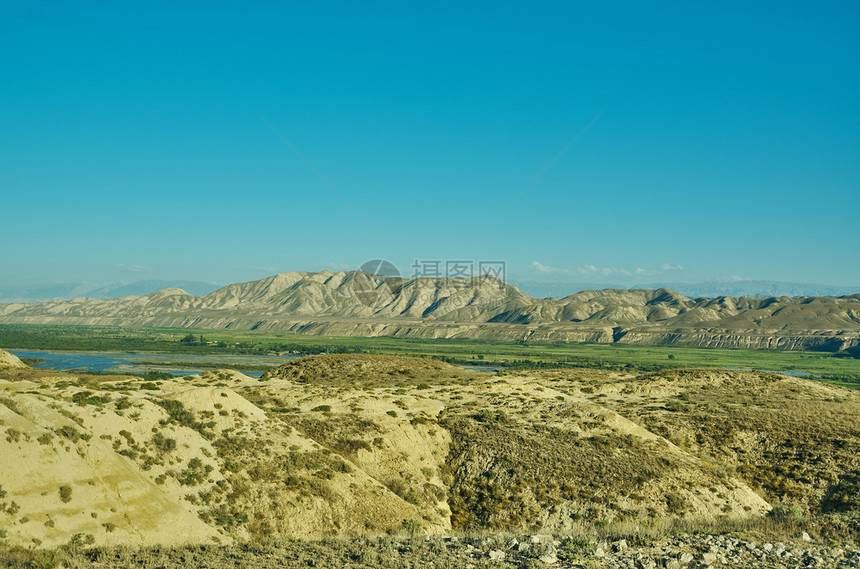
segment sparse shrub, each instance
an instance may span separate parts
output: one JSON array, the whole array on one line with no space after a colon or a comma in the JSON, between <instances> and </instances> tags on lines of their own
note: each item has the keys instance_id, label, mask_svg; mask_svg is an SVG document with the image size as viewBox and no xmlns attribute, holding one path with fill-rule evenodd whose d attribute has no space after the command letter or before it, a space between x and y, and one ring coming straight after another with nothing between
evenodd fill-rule
<instances>
[{"instance_id":1,"label":"sparse shrub","mask_svg":"<svg viewBox=\"0 0 860 569\"><path fill-rule=\"evenodd\" d=\"M75 393L72 397L72 401L82 406L93 405L100 407L105 403L109 402L111 399L108 395L100 396L94 395L91 391L85 390Z\"/></svg>"},{"instance_id":2,"label":"sparse shrub","mask_svg":"<svg viewBox=\"0 0 860 569\"><path fill-rule=\"evenodd\" d=\"M127 457L133 460L137 458L138 457L138 453L136 450L132 449L123 449L118 452L119 455L127 456Z\"/></svg>"},{"instance_id":3,"label":"sparse shrub","mask_svg":"<svg viewBox=\"0 0 860 569\"><path fill-rule=\"evenodd\" d=\"M193 412L187 410L181 402L176 400L163 399L165 400L154 400L153 402L162 407L168 414L168 418L160 421L160 424L164 425L173 423L193 429L197 431L207 439L211 439L215 436L210 432L205 430L214 426L216 422L212 421L206 423L202 423L196 420Z\"/></svg>"},{"instance_id":4,"label":"sparse shrub","mask_svg":"<svg viewBox=\"0 0 860 569\"><path fill-rule=\"evenodd\" d=\"M23 415L22 414L14 400L6 397L0 397L0 404L2 404L15 413L19 415Z\"/></svg>"},{"instance_id":5,"label":"sparse shrub","mask_svg":"<svg viewBox=\"0 0 860 569\"><path fill-rule=\"evenodd\" d=\"M80 426L83 426L83 420L78 416L71 412L66 409L58 408L59 413L75 422Z\"/></svg>"},{"instance_id":6,"label":"sparse shrub","mask_svg":"<svg viewBox=\"0 0 860 569\"><path fill-rule=\"evenodd\" d=\"M53 437L52 433L48 431L38 436L36 440L43 445L50 445L52 441Z\"/></svg>"},{"instance_id":7,"label":"sparse shrub","mask_svg":"<svg viewBox=\"0 0 860 569\"><path fill-rule=\"evenodd\" d=\"M561 548L569 551L580 552L589 550L591 546L589 539L581 536L577 537L572 536L563 540L561 544Z\"/></svg>"},{"instance_id":8,"label":"sparse shrub","mask_svg":"<svg viewBox=\"0 0 860 569\"><path fill-rule=\"evenodd\" d=\"M329 405L320 405L311 409L312 412L322 412L327 413L331 412L332 407Z\"/></svg>"},{"instance_id":9,"label":"sparse shrub","mask_svg":"<svg viewBox=\"0 0 860 569\"><path fill-rule=\"evenodd\" d=\"M407 482L401 478L392 478L385 482L385 486L395 494L404 499L410 491L410 489Z\"/></svg>"},{"instance_id":10,"label":"sparse shrub","mask_svg":"<svg viewBox=\"0 0 860 569\"><path fill-rule=\"evenodd\" d=\"M485 423L501 423L506 422L508 418L505 412L501 410L494 411L492 410L484 409L472 417L477 421Z\"/></svg>"},{"instance_id":11,"label":"sparse shrub","mask_svg":"<svg viewBox=\"0 0 860 569\"><path fill-rule=\"evenodd\" d=\"M420 521L412 519L404 519L402 523L402 527L409 533L413 535L422 532L422 527Z\"/></svg>"},{"instance_id":12,"label":"sparse shrub","mask_svg":"<svg viewBox=\"0 0 860 569\"><path fill-rule=\"evenodd\" d=\"M62 485L59 489L59 495L60 499L63 503L67 503L71 501L72 497L72 488L67 485Z\"/></svg>"},{"instance_id":13,"label":"sparse shrub","mask_svg":"<svg viewBox=\"0 0 860 569\"><path fill-rule=\"evenodd\" d=\"M9 442L18 442L20 439L22 433L18 430L13 428L8 428L6 431L7 435L6 440Z\"/></svg>"},{"instance_id":14,"label":"sparse shrub","mask_svg":"<svg viewBox=\"0 0 860 569\"><path fill-rule=\"evenodd\" d=\"M341 454L352 456L356 456L357 452L363 450L372 451L370 444L363 440L359 439L338 439L332 446L332 448Z\"/></svg>"},{"instance_id":15,"label":"sparse shrub","mask_svg":"<svg viewBox=\"0 0 860 569\"><path fill-rule=\"evenodd\" d=\"M803 517L799 508L786 504L776 504L767 514L768 517L780 523L797 523L802 521Z\"/></svg>"},{"instance_id":16,"label":"sparse shrub","mask_svg":"<svg viewBox=\"0 0 860 569\"><path fill-rule=\"evenodd\" d=\"M683 513L687 506L687 502L685 498L676 492L670 492L665 497L666 506L668 511L674 514L679 515Z\"/></svg>"},{"instance_id":17,"label":"sparse shrub","mask_svg":"<svg viewBox=\"0 0 860 569\"><path fill-rule=\"evenodd\" d=\"M185 408L182 402L177 400L163 399L152 401L161 407L168 413L168 418L164 423L175 423L183 426L190 427L196 423L193 413Z\"/></svg>"},{"instance_id":18,"label":"sparse shrub","mask_svg":"<svg viewBox=\"0 0 860 569\"><path fill-rule=\"evenodd\" d=\"M218 525L223 527L228 530L237 525L243 525L248 523L248 515L244 512L232 508L224 504L221 504L210 510L202 512L199 515L202 520L208 523L211 521Z\"/></svg>"},{"instance_id":19,"label":"sparse shrub","mask_svg":"<svg viewBox=\"0 0 860 569\"><path fill-rule=\"evenodd\" d=\"M153 443L158 450L164 453L168 453L176 449L177 445L175 439L164 437L161 433L157 433L153 436L152 441Z\"/></svg>"},{"instance_id":20,"label":"sparse shrub","mask_svg":"<svg viewBox=\"0 0 860 569\"><path fill-rule=\"evenodd\" d=\"M135 441L130 431L126 430L120 430L118 434L124 438L126 439L128 445L134 445Z\"/></svg>"},{"instance_id":21,"label":"sparse shrub","mask_svg":"<svg viewBox=\"0 0 860 569\"><path fill-rule=\"evenodd\" d=\"M203 482L207 479L208 475L214 468L210 465L204 465L200 459L195 457L188 462L187 468L180 473L178 477L179 484L190 486L199 484Z\"/></svg>"},{"instance_id":22,"label":"sparse shrub","mask_svg":"<svg viewBox=\"0 0 860 569\"><path fill-rule=\"evenodd\" d=\"M386 412L386 414L392 417L397 417L397 412L393 410L390 410Z\"/></svg>"},{"instance_id":23,"label":"sparse shrub","mask_svg":"<svg viewBox=\"0 0 860 569\"><path fill-rule=\"evenodd\" d=\"M81 439L81 434L73 427L69 425L65 425L58 430L57 429L57 434L73 442L76 442Z\"/></svg>"}]
</instances>

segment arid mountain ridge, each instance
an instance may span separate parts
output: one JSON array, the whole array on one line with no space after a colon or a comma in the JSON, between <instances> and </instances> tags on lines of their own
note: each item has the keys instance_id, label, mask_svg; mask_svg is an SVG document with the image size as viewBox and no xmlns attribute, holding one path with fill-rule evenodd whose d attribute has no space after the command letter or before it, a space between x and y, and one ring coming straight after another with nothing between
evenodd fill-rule
<instances>
[{"instance_id":1,"label":"arid mountain ridge","mask_svg":"<svg viewBox=\"0 0 860 569\"><path fill-rule=\"evenodd\" d=\"M354 271L286 272L256 281L233 284L199 297L174 287L146 295L103 300L81 298L33 303L0 304L0 323L153 326L221 329L225 328L296 332L315 335L374 336L580 342L784 349L852 350L860 348L860 294L840 297L745 297L691 298L668 289L646 290L587 290L559 299L536 299L493 277L469 279L402 279Z\"/></svg>"}]
</instances>

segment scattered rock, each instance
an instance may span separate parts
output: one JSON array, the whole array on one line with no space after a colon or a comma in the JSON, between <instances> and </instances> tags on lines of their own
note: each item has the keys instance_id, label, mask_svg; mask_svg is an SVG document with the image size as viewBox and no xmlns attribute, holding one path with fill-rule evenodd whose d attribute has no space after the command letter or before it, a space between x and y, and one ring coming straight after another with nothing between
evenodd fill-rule
<instances>
[{"instance_id":1,"label":"scattered rock","mask_svg":"<svg viewBox=\"0 0 860 569\"><path fill-rule=\"evenodd\" d=\"M496 549L489 552L489 558L492 560L497 561L501 561L505 559L506 555L504 551Z\"/></svg>"}]
</instances>

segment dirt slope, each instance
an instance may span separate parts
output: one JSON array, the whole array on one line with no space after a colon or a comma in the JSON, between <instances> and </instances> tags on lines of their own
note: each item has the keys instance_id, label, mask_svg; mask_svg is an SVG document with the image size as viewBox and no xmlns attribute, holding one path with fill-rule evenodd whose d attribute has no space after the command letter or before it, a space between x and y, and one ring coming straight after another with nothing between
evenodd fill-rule
<instances>
[{"instance_id":1,"label":"dirt slope","mask_svg":"<svg viewBox=\"0 0 860 569\"><path fill-rule=\"evenodd\" d=\"M4 350L0 350L0 368L6 367L9 368L23 368L27 366L21 362L21 360L14 355Z\"/></svg>"},{"instance_id":2,"label":"dirt slope","mask_svg":"<svg viewBox=\"0 0 860 569\"><path fill-rule=\"evenodd\" d=\"M763 515L776 503L791 503L811 514L856 508L860 404L856 393L794 378L737 371L678 371L638 376L582 370L562 370L526 376L469 372L434 361L411 358L340 355L308 358L287 364L260 381L226 369L154 383L131 377L74 375L17 367L0 370L0 523L10 543L52 545L70 542L160 544L221 542L275 536L302 539L405 531L435 533L457 530L565 531L579 525L624 520L749 518Z\"/></svg>"}]
</instances>

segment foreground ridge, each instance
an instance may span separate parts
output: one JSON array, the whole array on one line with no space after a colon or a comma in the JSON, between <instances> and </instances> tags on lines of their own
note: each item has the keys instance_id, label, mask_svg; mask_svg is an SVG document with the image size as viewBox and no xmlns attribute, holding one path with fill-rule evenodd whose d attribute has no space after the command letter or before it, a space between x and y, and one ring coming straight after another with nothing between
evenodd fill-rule
<instances>
[{"instance_id":1,"label":"foreground ridge","mask_svg":"<svg viewBox=\"0 0 860 569\"><path fill-rule=\"evenodd\" d=\"M858 500L860 394L852 390L773 373L724 370L675 370L644 374L575 369L549 370L521 375L470 371L435 360L395 356L321 355L290 362L257 379L227 369L155 381L138 377L73 374L33 369L10 360L0 368L0 463L16 466L0 468L0 515L5 543L19 547L227 545L266 540L348 538L406 533L432 535L542 534L570 537L567 549L597 549L601 541L616 541L625 535L664 539L683 533L765 536L777 548L806 531L816 543L855 543L859 535Z\"/></svg>"},{"instance_id":2,"label":"foreground ridge","mask_svg":"<svg viewBox=\"0 0 860 569\"><path fill-rule=\"evenodd\" d=\"M699 567L754 567L777 568L828 567L850 568L860 566L860 550L855 546L830 546L805 540L802 532L784 541L747 540L728 534L685 534L674 537L653 536L646 533L623 532L615 535L568 535L498 534L482 537L465 536L399 537L388 536L366 539L311 541L283 541L221 546L197 546L133 550L125 549L64 550L50 555L50 561L61 561L68 567L88 567L94 558L103 566L119 569L147 566L180 569L190 566L253 567L260 569L316 567L320 569L348 567L356 568L445 567L492 566L500 569L525 567L598 568L662 567L675 569Z\"/></svg>"}]
</instances>

